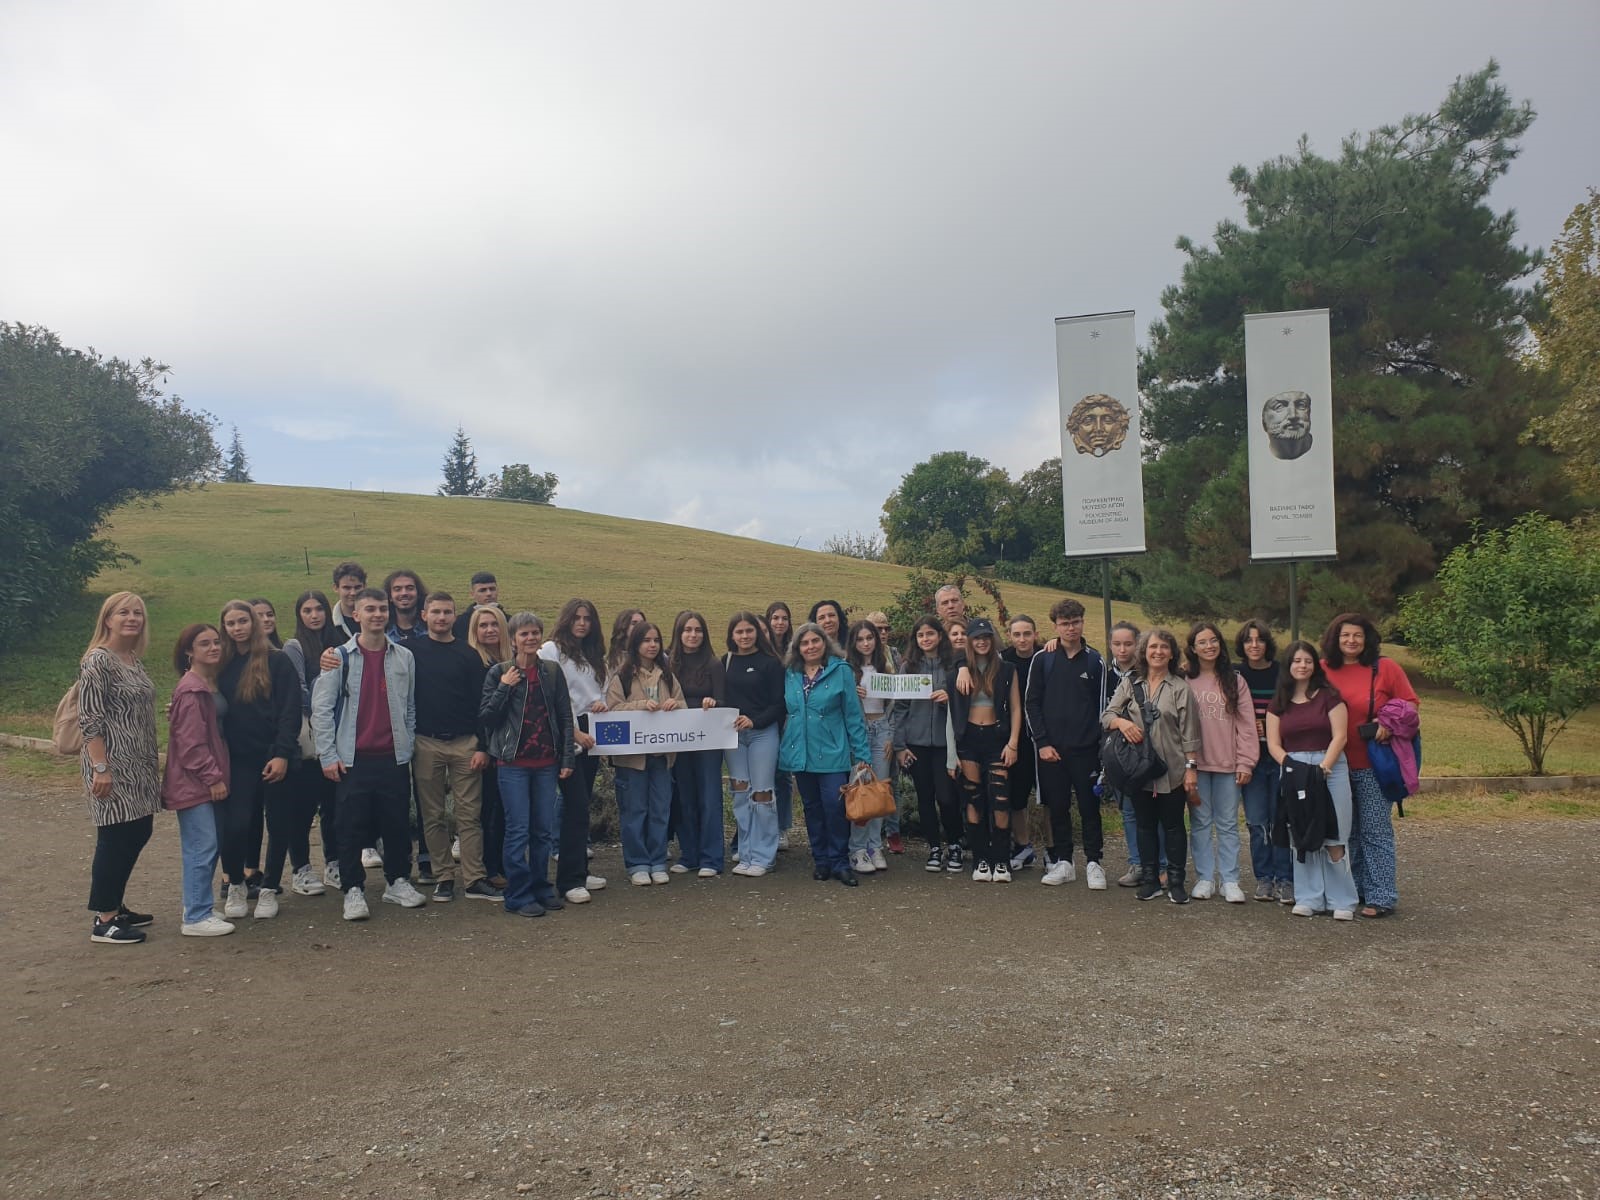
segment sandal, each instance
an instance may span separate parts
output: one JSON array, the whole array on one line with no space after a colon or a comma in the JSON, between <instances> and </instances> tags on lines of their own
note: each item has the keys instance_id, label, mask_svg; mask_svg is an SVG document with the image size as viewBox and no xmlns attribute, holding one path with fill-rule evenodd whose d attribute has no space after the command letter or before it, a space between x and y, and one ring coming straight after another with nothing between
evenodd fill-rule
<instances>
[{"instance_id":1,"label":"sandal","mask_svg":"<svg viewBox=\"0 0 1600 1200\"><path fill-rule=\"evenodd\" d=\"M1359 910L1362 917L1368 919L1379 919L1392 915L1395 910L1390 907L1374 905L1365 905Z\"/></svg>"}]
</instances>

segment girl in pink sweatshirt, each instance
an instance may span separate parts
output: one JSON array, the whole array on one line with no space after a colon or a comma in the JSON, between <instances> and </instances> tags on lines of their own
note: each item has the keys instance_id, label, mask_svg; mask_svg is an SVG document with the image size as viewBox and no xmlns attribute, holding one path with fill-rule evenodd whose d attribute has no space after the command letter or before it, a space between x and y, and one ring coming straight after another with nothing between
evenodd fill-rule
<instances>
[{"instance_id":1,"label":"girl in pink sweatshirt","mask_svg":"<svg viewBox=\"0 0 1600 1200\"><path fill-rule=\"evenodd\" d=\"M1198 803L1191 797L1191 849L1195 880L1191 898L1202 901L1216 894L1216 880L1220 874L1223 897L1230 903L1243 903L1246 898L1240 884L1240 812L1243 786L1250 781L1260 753L1249 687L1231 664L1225 642L1217 626L1206 621L1191 628L1186 645L1186 671L1192 707L1200 717L1202 746L1198 759Z\"/></svg>"}]
</instances>

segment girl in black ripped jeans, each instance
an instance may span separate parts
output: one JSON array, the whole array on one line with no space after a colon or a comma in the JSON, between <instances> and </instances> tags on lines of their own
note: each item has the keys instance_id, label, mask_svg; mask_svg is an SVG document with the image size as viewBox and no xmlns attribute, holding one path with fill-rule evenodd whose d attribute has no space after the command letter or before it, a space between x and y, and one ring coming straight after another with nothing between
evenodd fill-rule
<instances>
[{"instance_id":1,"label":"girl in black ripped jeans","mask_svg":"<svg viewBox=\"0 0 1600 1200\"><path fill-rule=\"evenodd\" d=\"M951 713L959 764L957 783L965 800L965 815L969 846L976 862L971 876L975 882L1010 882L1010 830L1009 773L1017 758L1022 727L1023 709L1016 668L999 656L993 624L980 616L967 623L966 666L973 685L969 694L953 694Z\"/></svg>"}]
</instances>

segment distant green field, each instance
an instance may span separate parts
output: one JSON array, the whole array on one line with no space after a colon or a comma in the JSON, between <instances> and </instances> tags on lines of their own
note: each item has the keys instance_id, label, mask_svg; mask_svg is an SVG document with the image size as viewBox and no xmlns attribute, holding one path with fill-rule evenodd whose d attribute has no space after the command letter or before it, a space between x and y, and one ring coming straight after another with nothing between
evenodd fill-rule
<instances>
[{"instance_id":1,"label":"distant green field","mask_svg":"<svg viewBox=\"0 0 1600 1200\"><path fill-rule=\"evenodd\" d=\"M664 625L683 607L705 612L719 648L727 615L741 607L762 609L773 599L786 600L800 617L817 598L835 598L861 612L886 605L906 583L906 569L687 528L548 507L493 501L255 485L217 485L119 511L107 533L138 562L98 576L87 595L63 602L42 626L36 639L0 660L0 730L46 736L57 700L71 681L102 598L116 589L137 590L150 607L153 637L147 666L164 692L175 680L167 658L176 632L190 620L216 620L221 604L234 597L268 596L292 634L291 602L307 586L331 592L330 568L347 557L363 562L374 584L396 566L418 571L429 586L466 598L471 573L486 568L496 572L507 608L529 607L550 619L569 597L583 594L597 605L606 624L621 607L636 606ZM1507 774L1526 769L1513 737L1456 693L1428 689L1423 700L1428 774ZM1600 773L1600 713L1590 712L1558 741L1546 765L1552 773ZM1043 620L1057 593L1024 585L1004 585L1007 608ZM1090 639L1102 641L1099 597L1079 597L1090 607ZM1145 624L1142 612L1133 605L1115 604L1113 615Z\"/></svg>"}]
</instances>

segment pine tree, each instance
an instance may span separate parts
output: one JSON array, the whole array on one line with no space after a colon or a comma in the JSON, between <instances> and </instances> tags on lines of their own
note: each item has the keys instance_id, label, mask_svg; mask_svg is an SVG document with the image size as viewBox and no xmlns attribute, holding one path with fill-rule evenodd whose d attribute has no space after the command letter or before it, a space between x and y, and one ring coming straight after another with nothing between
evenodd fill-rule
<instances>
[{"instance_id":1,"label":"pine tree","mask_svg":"<svg viewBox=\"0 0 1600 1200\"><path fill-rule=\"evenodd\" d=\"M253 482L249 469L249 462L237 426L233 425L232 436L221 481L231 483L248 483Z\"/></svg>"},{"instance_id":2,"label":"pine tree","mask_svg":"<svg viewBox=\"0 0 1600 1200\"><path fill-rule=\"evenodd\" d=\"M1250 564L1243 318L1246 313L1327 307L1332 335L1335 483L1340 561L1301 568L1303 594L1312 623L1344 608L1392 614L1397 596L1431 579L1438 563L1478 525L1500 529L1531 508L1558 514L1569 502L1554 453L1517 440L1532 418L1551 407L1553 387L1522 362L1519 351L1538 298L1518 284L1539 258L1514 242L1515 217L1489 208L1487 192L1515 158L1535 114L1496 83L1494 62L1476 74L1457 79L1439 109L1345 140L1337 160L1316 156L1303 138L1296 153L1230 175L1245 208L1245 224L1219 223L1213 248L1178 240L1188 257L1181 284L1167 288L1140 370L1145 434L1152 442L1145 491L1152 553L1139 563L1141 602L1166 617L1284 617L1288 607L1286 571L1279 564Z\"/></svg>"},{"instance_id":3,"label":"pine tree","mask_svg":"<svg viewBox=\"0 0 1600 1200\"><path fill-rule=\"evenodd\" d=\"M471 442L459 424L442 464L444 482L436 494L443 496L478 496L483 494L486 485L484 479L478 474L476 458Z\"/></svg>"}]
</instances>

